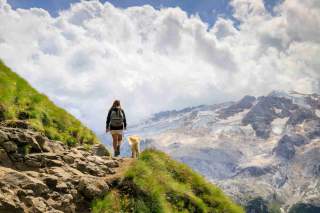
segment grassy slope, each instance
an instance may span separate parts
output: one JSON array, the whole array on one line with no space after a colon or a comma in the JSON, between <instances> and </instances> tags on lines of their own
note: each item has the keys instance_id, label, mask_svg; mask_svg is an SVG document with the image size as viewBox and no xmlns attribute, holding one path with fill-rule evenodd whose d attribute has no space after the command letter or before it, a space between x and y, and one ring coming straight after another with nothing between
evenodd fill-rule
<instances>
[{"instance_id":1,"label":"grassy slope","mask_svg":"<svg viewBox=\"0 0 320 213\"><path fill-rule=\"evenodd\" d=\"M63 141L69 145L74 145L78 143L91 144L98 142L98 140L94 133L86 127L78 120L64 110L58 107L44 95L39 93L34 89L23 79L13 72L0 61L0 121L4 119L9 120L23 119L28 121L29 124L36 129L42 132L51 139Z\"/></svg>"},{"instance_id":2,"label":"grassy slope","mask_svg":"<svg viewBox=\"0 0 320 213\"><path fill-rule=\"evenodd\" d=\"M197 174L186 165L173 160L167 155L159 151L153 150L145 150L142 154L139 160L135 161L125 174L119 186L111 191L102 199L95 200L92 205L93 213L116 212L161 212L165 213L176 212L184 212L237 213L244 212L242 208L233 203L229 198L224 195L222 191L212 184L205 181L203 177Z\"/></svg>"}]
</instances>

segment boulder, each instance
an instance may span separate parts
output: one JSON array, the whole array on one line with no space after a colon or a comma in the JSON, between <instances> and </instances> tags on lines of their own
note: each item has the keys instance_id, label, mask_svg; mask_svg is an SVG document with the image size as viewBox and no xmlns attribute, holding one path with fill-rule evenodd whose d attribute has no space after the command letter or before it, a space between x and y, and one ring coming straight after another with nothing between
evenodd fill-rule
<instances>
[{"instance_id":1,"label":"boulder","mask_svg":"<svg viewBox=\"0 0 320 213\"><path fill-rule=\"evenodd\" d=\"M22 206L18 202L17 203L15 199L12 195L4 194L0 193L0 213L23 213L25 212Z\"/></svg>"},{"instance_id":2,"label":"boulder","mask_svg":"<svg viewBox=\"0 0 320 213\"><path fill-rule=\"evenodd\" d=\"M8 142L4 142L2 145L6 151L8 153L12 153L17 152L18 147L17 147L16 143L15 143L12 141L6 141Z\"/></svg>"},{"instance_id":3,"label":"boulder","mask_svg":"<svg viewBox=\"0 0 320 213\"><path fill-rule=\"evenodd\" d=\"M96 197L99 197L103 195L107 192L109 188L107 183L103 180L98 178L88 177L82 177L79 183L79 191L88 199L92 199Z\"/></svg>"},{"instance_id":4,"label":"boulder","mask_svg":"<svg viewBox=\"0 0 320 213\"><path fill-rule=\"evenodd\" d=\"M51 141L47 138L43 136L39 135L38 134L35 138L37 142L40 146L43 151L45 152L49 152L58 153L65 151L64 150L62 142L54 141L56 142Z\"/></svg>"},{"instance_id":5,"label":"boulder","mask_svg":"<svg viewBox=\"0 0 320 213\"><path fill-rule=\"evenodd\" d=\"M101 156L109 156L109 152L107 148L102 144L97 144L92 147L92 152L94 155Z\"/></svg>"},{"instance_id":6,"label":"boulder","mask_svg":"<svg viewBox=\"0 0 320 213\"><path fill-rule=\"evenodd\" d=\"M65 182L61 182L56 185L56 189L61 192L67 192L68 191L68 187L66 183Z\"/></svg>"},{"instance_id":7,"label":"boulder","mask_svg":"<svg viewBox=\"0 0 320 213\"><path fill-rule=\"evenodd\" d=\"M0 166L8 167L12 167L13 165L7 153L4 149L0 148Z\"/></svg>"},{"instance_id":8,"label":"boulder","mask_svg":"<svg viewBox=\"0 0 320 213\"><path fill-rule=\"evenodd\" d=\"M0 144L3 142L10 140L9 139L6 133L0 130Z\"/></svg>"},{"instance_id":9,"label":"boulder","mask_svg":"<svg viewBox=\"0 0 320 213\"><path fill-rule=\"evenodd\" d=\"M42 152L42 150L40 146L34 137L31 136L27 134L19 134L19 139L18 139L20 143L25 143L29 145L30 147L30 153L37 153Z\"/></svg>"},{"instance_id":10,"label":"boulder","mask_svg":"<svg viewBox=\"0 0 320 213\"><path fill-rule=\"evenodd\" d=\"M42 197L36 197L28 196L24 199L26 204L31 207L32 211L32 212L36 213L40 213L47 212L48 207L45 201Z\"/></svg>"}]
</instances>

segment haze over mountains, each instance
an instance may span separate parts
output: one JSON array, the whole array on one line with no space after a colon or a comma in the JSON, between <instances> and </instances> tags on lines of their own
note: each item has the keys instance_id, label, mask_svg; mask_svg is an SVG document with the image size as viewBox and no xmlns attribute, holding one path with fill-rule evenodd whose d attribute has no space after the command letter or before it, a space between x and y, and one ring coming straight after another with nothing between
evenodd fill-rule
<instances>
[{"instance_id":1,"label":"haze over mountains","mask_svg":"<svg viewBox=\"0 0 320 213\"><path fill-rule=\"evenodd\" d=\"M261 197L272 204L276 204L286 211L293 205L297 203L308 203L316 206L320 204L320 96L316 94L300 94L296 92L289 93L274 91L268 95L259 97L247 96L237 102L230 102L213 105L204 105L159 113L139 124L131 128L132 132L139 133L145 138L143 147L155 147L165 151L175 158L189 165L210 180L216 183L228 194L241 203L246 203L254 198Z\"/></svg>"}]
</instances>

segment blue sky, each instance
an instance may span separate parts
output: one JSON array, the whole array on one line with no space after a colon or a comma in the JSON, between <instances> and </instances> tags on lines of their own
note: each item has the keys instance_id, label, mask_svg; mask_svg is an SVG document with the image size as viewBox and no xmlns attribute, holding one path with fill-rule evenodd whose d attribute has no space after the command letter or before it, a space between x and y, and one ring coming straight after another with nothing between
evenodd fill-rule
<instances>
[{"instance_id":1,"label":"blue sky","mask_svg":"<svg viewBox=\"0 0 320 213\"><path fill-rule=\"evenodd\" d=\"M232 8L229 4L229 0L107 0L111 3L117 7L126 8L132 6L139 6L147 4L151 5L156 8L167 7L179 7L185 11L189 14L199 14L199 15L203 21L209 23L211 26L215 21L218 16L228 17L232 19ZM40 0L7 0L10 5L14 8L28 8L35 7L42 8L50 12L51 16L57 16L60 11L69 8L71 3L79 2L80 0ZM274 6L281 0L264 0L267 9L271 11ZM102 2L106 2L106 0L99 0Z\"/></svg>"}]
</instances>

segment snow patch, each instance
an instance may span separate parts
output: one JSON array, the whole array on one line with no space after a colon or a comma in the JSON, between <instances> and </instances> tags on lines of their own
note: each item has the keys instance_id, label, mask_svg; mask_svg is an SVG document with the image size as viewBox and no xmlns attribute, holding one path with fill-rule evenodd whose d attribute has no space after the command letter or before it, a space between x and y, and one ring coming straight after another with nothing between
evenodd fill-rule
<instances>
[{"instance_id":1,"label":"snow patch","mask_svg":"<svg viewBox=\"0 0 320 213\"><path fill-rule=\"evenodd\" d=\"M320 110L317 109L315 112L315 113L319 118L320 116Z\"/></svg>"},{"instance_id":2,"label":"snow patch","mask_svg":"<svg viewBox=\"0 0 320 213\"><path fill-rule=\"evenodd\" d=\"M282 111L283 110L275 107L274 110L276 113L276 114L280 114Z\"/></svg>"},{"instance_id":3,"label":"snow patch","mask_svg":"<svg viewBox=\"0 0 320 213\"><path fill-rule=\"evenodd\" d=\"M278 135L282 134L285 129L286 125L286 121L287 122L289 118L287 117L285 118L277 118L273 120L271 124L272 132L273 134Z\"/></svg>"}]
</instances>

